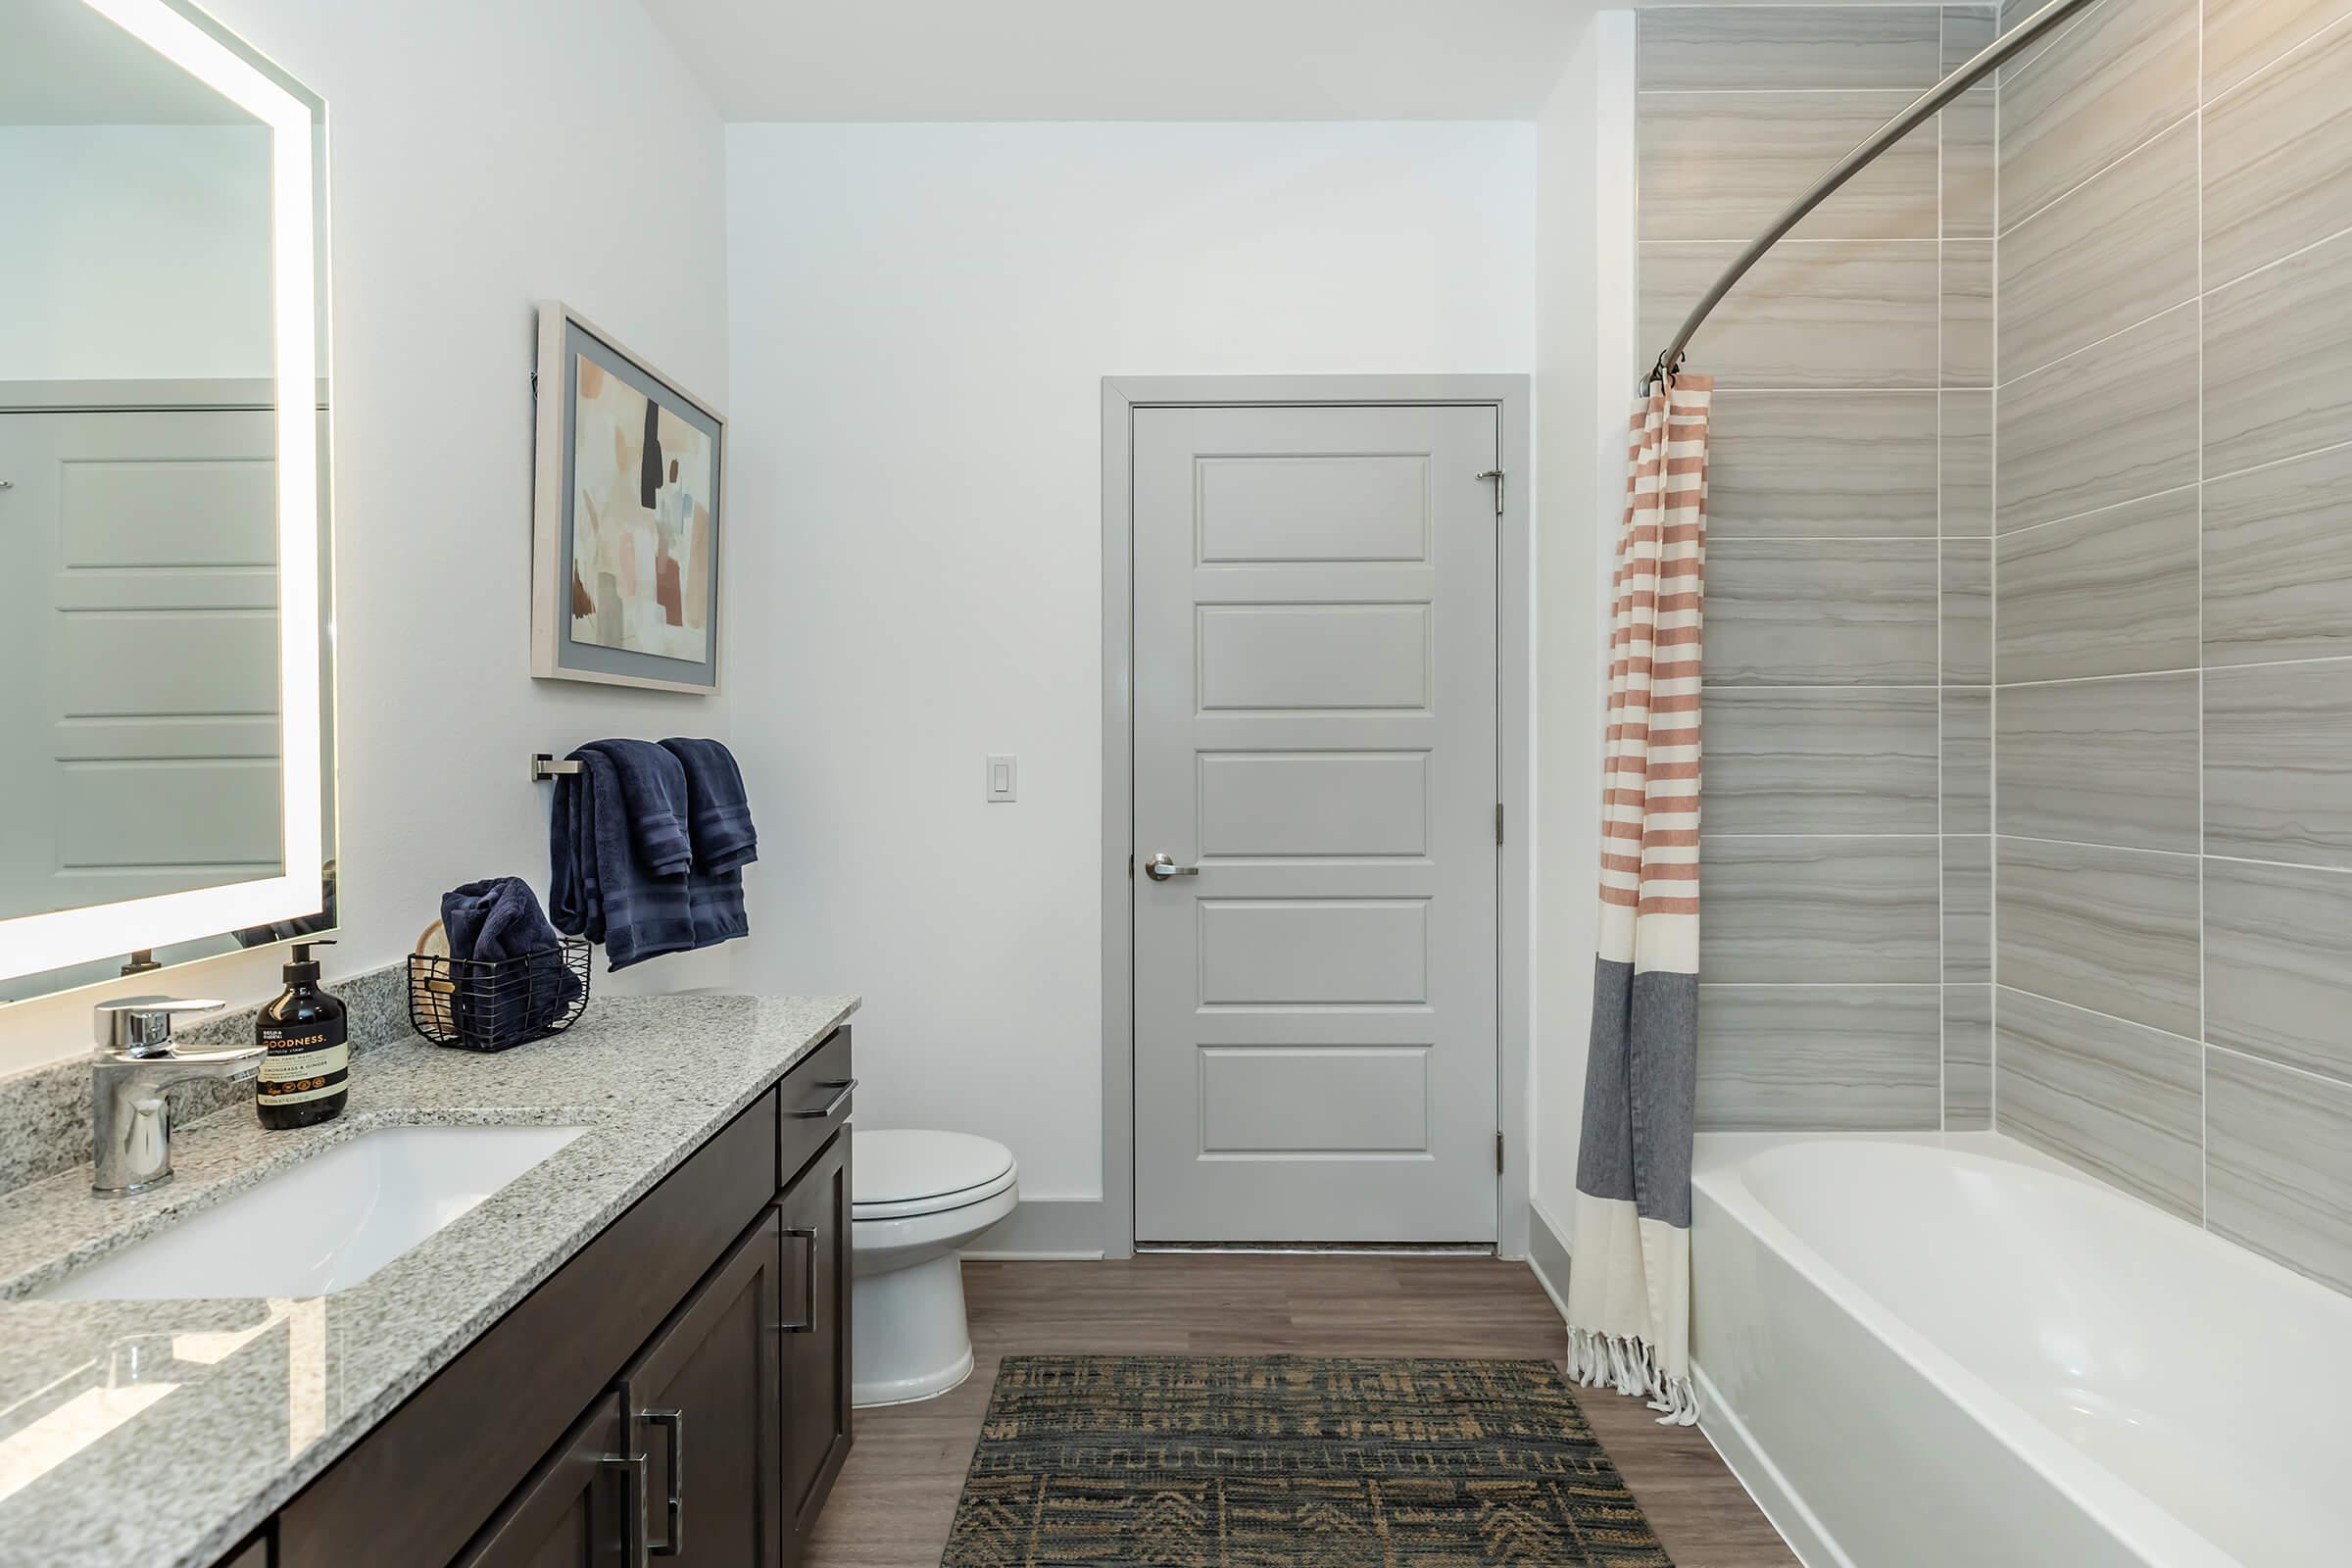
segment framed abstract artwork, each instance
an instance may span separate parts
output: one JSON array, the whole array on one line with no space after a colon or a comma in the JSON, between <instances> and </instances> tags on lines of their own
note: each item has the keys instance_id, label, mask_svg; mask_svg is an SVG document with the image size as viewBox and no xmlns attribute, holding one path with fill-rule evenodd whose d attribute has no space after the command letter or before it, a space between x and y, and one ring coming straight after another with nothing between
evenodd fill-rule
<instances>
[{"instance_id":1,"label":"framed abstract artwork","mask_svg":"<svg viewBox=\"0 0 2352 1568\"><path fill-rule=\"evenodd\" d=\"M725 418L566 306L551 300L539 304L532 629L532 676L707 694L718 691L722 499L725 474Z\"/></svg>"}]
</instances>

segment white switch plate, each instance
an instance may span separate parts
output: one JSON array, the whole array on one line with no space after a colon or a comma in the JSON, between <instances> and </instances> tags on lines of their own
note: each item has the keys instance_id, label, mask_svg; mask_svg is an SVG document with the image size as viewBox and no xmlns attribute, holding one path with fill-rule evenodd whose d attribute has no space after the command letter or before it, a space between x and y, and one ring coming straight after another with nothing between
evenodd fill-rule
<instances>
[{"instance_id":1,"label":"white switch plate","mask_svg":"<svg viewBox=\"0 0 2352 1568\"><path fill-rule=\"evenodd\" d=\"M1011 803L1017 799L1017 758L1010 755L992 755L987 758L985 800L989 803Z\"/></svg>"}]
</instances>

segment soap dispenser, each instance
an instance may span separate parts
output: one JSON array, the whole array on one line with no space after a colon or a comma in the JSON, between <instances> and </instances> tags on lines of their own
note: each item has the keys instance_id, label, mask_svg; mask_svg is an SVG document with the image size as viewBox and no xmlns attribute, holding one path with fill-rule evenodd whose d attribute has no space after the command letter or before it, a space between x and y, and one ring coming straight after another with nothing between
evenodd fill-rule
<instances>
[{"instance_id":1,"label":"soap dispenser","mask_svg":"<svg viewBox=\"0 0 2352 1568\"><path fill-rule=\"evenodd\" d=\"M348 1096L349 1060L347 1010L343 1003L318 986L320 968L311 950L331 940L296 942L282 973L287 989L259 1011L256 1038L268 1053L257 1077L257 1113L264 1128L282 1130L313 1126L332 1119L344 1109Z\"/></svg>"}]
</instances>

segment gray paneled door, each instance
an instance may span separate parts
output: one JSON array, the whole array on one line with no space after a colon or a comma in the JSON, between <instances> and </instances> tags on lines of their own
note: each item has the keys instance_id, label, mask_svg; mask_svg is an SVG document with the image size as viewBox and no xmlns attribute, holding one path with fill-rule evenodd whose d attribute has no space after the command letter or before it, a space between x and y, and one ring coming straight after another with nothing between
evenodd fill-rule
<instances>
[{"instance_id":1,"label":"gray paneled door","mask_svg":"<svg viewBox=\"0 0 2352 1568\"><path fill-rule=\"evenodd\" d=\"M1139 407L1134 413L1134 960L1137 1238L1149 1242L1487 1242L1495 1238L1496 1020L1496 523L1497 412L1493 406ZM1199 874L1152 877L1153 855Z\"/></svg>"}]
</instances>

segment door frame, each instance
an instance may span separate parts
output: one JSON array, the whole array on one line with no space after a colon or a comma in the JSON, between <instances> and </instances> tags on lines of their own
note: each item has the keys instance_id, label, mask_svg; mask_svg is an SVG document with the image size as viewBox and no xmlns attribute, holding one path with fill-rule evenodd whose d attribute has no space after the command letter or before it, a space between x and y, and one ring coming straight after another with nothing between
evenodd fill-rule
<instances>
[{"instance_id":1,"label":"door frame","mask_svg":"<svg viewBox=\"0 0 2352 1568\"><path fill-rule=\"evenodd\" d=\"M1527 1118L1532 1004L1533 719L1530 380L1526 374L1298 375L1105 376L1102 381L1102 1256L1129 1257L1135 1249L1133 907L1131 856L1133 841L1133 416L1140 407L1490 406L1497 415L1504 502L1497 525L1496 609L1497 794L1506 829L1497 863L1497 1122L1507 1151L1496 1184L1496 1252L1509 1259L1527 1255L1532 1137Z\"/></svg>"}]
</instances>

